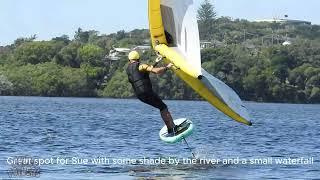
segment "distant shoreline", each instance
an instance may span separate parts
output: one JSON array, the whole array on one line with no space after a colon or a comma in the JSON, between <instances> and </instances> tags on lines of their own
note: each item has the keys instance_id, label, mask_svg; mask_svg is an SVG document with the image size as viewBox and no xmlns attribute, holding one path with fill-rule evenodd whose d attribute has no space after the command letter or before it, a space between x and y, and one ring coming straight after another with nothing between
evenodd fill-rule
<instances>
[{"instance_id":1,"label":"distant shoreline","mask_svg":"<svg viewBox=\"0 0 320 180\"><path fill-rule=\"evenodd\" d=\"M0 94L0 98L7 97L26 98L46 98L55 99L53 98L62 99L94 99L119 100L135 100L140 101L136 98L124 98L106 97L70 97L48 96L1 96ZM295 105L293 104L300 105L320 105L320 103L299 103L281 102L269 102L251 101L243 100L243 102L248 103L253 103L272 104L286 104ZM165 101L190 101L190 102L194 101L203 102L208 102L204 100L194 99L162 99Z\"/></svg>"}]
</instances>

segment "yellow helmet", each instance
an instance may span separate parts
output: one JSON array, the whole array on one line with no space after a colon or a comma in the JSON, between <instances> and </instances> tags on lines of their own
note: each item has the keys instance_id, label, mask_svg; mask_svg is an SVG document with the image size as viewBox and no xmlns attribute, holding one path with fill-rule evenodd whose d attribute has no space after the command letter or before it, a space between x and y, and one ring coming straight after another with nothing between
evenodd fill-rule
<instances>
[{"instance_id":1,"label":"yellow helmet","mask_svg":"<svg viewBox=\"0 0 320 180\"><path fill-rule=\"evenodd\" d=\"M128 56L129 60L139 60L140 58L140 56L138 52L136 51L131 51Z\"/></svg>"}]
</instances>

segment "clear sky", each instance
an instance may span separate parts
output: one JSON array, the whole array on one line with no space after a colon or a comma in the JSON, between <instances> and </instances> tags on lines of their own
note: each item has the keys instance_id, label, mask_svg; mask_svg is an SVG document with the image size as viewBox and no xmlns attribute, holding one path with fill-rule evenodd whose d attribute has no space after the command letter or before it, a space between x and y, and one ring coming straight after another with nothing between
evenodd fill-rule
<instances>
[{"instance_id":1,"label":"clear sky","mask_svg":"<svg viewBox=\"0 0 320 180\"><path fill-rule=\"evenodd\" d=\"M12 43L17 37L28 37L34 34L37 34L38 39L49 39L66 34L72 38L78 27L88 30L97 30L104 34L112 33L122 29L127 30L131 30L137 28L148 28L147 15L147 0L0 0L0 45L6 45ZM214 4L217 12L219 16L229 16L235 18L243 18L251 20L278 17L282 17L287 13L291 19L298 19L311 21L314 24L320 24L320 15L319 10L320 4L320 0L211 0ZM194 0L198 6L204 0Z\"/></svg>"}]
</instances>

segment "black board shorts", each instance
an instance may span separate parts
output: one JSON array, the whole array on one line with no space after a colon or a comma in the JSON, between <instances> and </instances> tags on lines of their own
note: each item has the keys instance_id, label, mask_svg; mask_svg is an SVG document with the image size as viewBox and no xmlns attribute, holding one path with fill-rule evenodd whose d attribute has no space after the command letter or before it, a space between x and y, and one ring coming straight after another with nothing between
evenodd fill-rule
<instances>
[{"instance_id":1,"label":"black board shorts","mask_svg":"<svg viewBox=\"0 0 320 180\"><path fill-rule=\"evenodd\" d=\"M161 111L165 110L166 108L167 110L167 105L163 102L157 94L153 92L149 92L151 93L144 93L137 95L137 98L141 101L154 107L160 110Z\"/></svg>"}]
</instances>

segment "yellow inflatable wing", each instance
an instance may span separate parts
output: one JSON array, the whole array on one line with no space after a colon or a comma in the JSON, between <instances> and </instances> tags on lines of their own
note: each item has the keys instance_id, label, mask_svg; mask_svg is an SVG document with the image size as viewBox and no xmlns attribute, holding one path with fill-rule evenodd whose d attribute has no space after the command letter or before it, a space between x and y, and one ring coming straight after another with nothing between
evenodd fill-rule
<instances>
[{"instance_id":1,"label":"yellow inflatable wing","mask_svg":"<svg viewBox=\"0 0 320 180\"><path fill-rule=\"evenodd\" d=\"M174 72L200 95L216 108L233 119L241 123L251 126L250 118L248 113L239 96L229 87L225 83L214 77L204 70L201 66L200 44L198 27L193 0L149 0L149 25L153 48L163 56L164 56L167 63L171 62L175 65Z\"/></svg>"}]
</instances>

